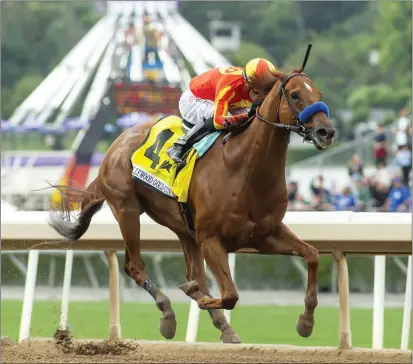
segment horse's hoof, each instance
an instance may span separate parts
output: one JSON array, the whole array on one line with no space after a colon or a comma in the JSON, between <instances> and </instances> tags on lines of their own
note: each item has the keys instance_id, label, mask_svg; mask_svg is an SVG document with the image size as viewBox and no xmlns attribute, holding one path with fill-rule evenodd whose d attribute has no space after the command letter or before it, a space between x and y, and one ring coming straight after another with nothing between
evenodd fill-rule
<instances>
[{"instance_id":1,"label":"horse's hoof","mask_svg":"<svg viewBox=\"0 0 413 364\"><path fill-rule=\"evenodd\" d=\"M195 280L192 281L187 283L186 283L178 287L188 296L191 297L194 293L199 292L199 285L197 281Z\"/></svg>"},{"instance_id":2,"label":"horse's hoof","mask_svg":"<svg viewBox=\"0 0 413 364\"><path fill-rule=\"evenodd\" d=\"M240 344L241 342L240 338L239 337L235 332L234 330L230 329L226 330L224 330L224 331L221 335L221 341L222 343L235 344Z\"/></svg>"},{"instance_id":3,"label":"horse's hoof","mask_svg":"<svg viewBox=\"0 0 413 364\"><path fill-rule=\"evenodd\" d=\"M160 321L160 326L159 330L162 336L167 339L173 339L175 335L176 331L176 326L177 326L176 322L175 317L171 317L167 318L162 318Z\"/></svg>"},{"instance_id":4,"label":"horse's hoof","mask_svg":"<svg viewBox=\"0 0 413 364\"><path fill-rule=\"evenodd\" d=\"M313 318L309 319L305 317L305 316L301 314L297 323L296 328L298 334L302 337L309 337L312 333L314 324L314 320Z\"/></svg>"}]
</instances>

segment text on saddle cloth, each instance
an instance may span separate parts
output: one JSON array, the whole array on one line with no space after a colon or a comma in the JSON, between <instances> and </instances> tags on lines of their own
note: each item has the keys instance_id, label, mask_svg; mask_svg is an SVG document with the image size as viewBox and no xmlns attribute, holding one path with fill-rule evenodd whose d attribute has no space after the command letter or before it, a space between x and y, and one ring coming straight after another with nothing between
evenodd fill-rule
<instances>
[{"instance_id":1,"label":"text on saddle cloth","mask_svg":"<svg viewBox=\"0 0 413 364\"><path fill-rule=\"evenodd\" d=\"M210 134L198 142L191 148L186 157L184 167L178 170L177 164L170 158L166 152L178 139L184 133L182 127L182 120L176 116L171 116L160 120L152 127L147 137L131 157L132 168L132 178L144 184L152 189L160 192L170 197L175 198L180 202L187 202L189 186L196 160L200 158L207 152L221 133L220 131Z\"/></svg>"}]
</instances>

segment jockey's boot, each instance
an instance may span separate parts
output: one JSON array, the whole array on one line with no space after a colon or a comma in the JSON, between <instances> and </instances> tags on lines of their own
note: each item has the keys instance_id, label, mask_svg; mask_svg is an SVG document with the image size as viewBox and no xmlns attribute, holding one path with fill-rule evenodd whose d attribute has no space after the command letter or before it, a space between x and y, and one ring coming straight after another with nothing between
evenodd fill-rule
<instances>
[{"instance_id":1,"label":"jockey's boot","mask_svg":"<svg viewBox=\"0 0 413 364\"><path fill-rule=\"evenodd\" d=\"M205 122L203 121L196 124L186 133L177 140L172 147L171 147L166 151L169 157L177 163L182 165L183 161L182 158L185 152L191 147L194 140L204 132L206 133Z\"/></svg>"}]
</instances>

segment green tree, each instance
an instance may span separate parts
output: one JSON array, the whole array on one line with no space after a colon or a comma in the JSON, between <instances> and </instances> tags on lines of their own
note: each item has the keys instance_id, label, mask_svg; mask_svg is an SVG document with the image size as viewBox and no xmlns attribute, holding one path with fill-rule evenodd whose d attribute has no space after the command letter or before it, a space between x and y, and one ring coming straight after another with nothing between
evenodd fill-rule
<instances>
[{"instance_id":1,"label":"green tree","mask_svg":"<svg viewBox=\"0 0 413 364\"><path fill-rule=\"evenodd\" d=\"M251 42L243 41L240 46L239 50L232 55L231 59L233 64L242 67L250 60L253 58L263 58L276 63L276 62L270 54L263 47Z\"/></svg>"},{"instance_id":2,"label":"green tree","mask_svg":"<svg viewBox=\"0 0 413 364\"><path fill-rule=\"evenodd\" d=\"M406 98L405 103L411 106L412 92L411 86L412 84L412 20L411 16L412 12L412 3L408 1L390 2L384 1L379 3L380 18L375 21L375 28L380 46L380 66L383 72L387 72L391 75L390 83L393 89L401 92L402 97L410 90Z\"/></svg>"},{"instance_id":3,"label":"green tree","mask_svg":"<svg viewBox=\"0 0 413 364\"><path fill-rule=\"evenodd\" d=\"M393 2L382 1L379 5L380 16L375 23L375 28L380 46L380 66L384 71L391 70L393 78L394 86L399 87L407 87L411 88L412 78L412 72L411 68L412 62L412 21L411 17L412 11L412 3L407 1Z\"/></svg>"},{"instance_id":4,"label":"green tree","mask_svg":"<svg viewBox=\"0 0 413 364\"><path fill-rule=\"evenodd\" d=\"M24 76L14 85L13 90L7 89L5 94L2 94L2 111L6 115L11 115L14 109L15 109L15 105L21 104L39 84L43 81L43 77L37 74L32 75Z\"/></svg>"},{"instance_id":5,"label":"green tree","mask_svg":"<svg viewBox=\"0 0 413 364\"><path fill-rule=\"evenodd\" d=\"M308 1L295 2L243 1L210 1L206 2L180 2L179 10L188 21L207 38L209 37L208 22L211 11L221 11L223 21L240 21L243 40L260 45L268 51L279 64L284 63L285 59L297 48L297 44L303 40L307 40L313 34L329 31L338 24L360 13L364 13L369 3L365 1L349 2L342 2L330 1L326 2Z\"/></svg>"},{"instance_id":6,"label":"green tree","mask_svg":"<svg viewBox=\"0 0 413 364\"><path fill-rule=\"evenodd\" d=\"M1 114L2 118L7 118L25 97L38 85L39 81L44 78L87 32L99 18L99 15L95 12L91 3L85 2L45 2L1 2L1 23L2 45L1 59L2 63L1 73L2 87L1 103L2 107Z\"/></svg>"}]
</instances>

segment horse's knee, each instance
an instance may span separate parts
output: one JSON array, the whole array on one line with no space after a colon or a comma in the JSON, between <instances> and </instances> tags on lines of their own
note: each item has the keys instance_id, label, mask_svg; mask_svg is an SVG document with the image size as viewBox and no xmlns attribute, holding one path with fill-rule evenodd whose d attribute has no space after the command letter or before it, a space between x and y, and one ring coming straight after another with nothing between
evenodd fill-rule
<instances>
[{"instance_id":1,"label":"horse's knee","mask_svg":"<svg viewBox=\"0 0 413 364\"><path fill-rule=\"evenodd\" d=\"M238 294L234 292L235 293L231 293L224 295L224 297L222 299L222 305L224 309L231 310L235 307L236 304L239 299Z\"/></svg>"},{"instance_id":2,"label":"horse's knee","mask_svg":"<svg viewBox=\"0 0 413 364\"><path fill-rule=\"evenodd\" d=\"M317 249L310 245L309 244L307 254L305 258L308 265L314 265L318 266L319 262L319 253Z\"/></svg>"}]
</instances>

